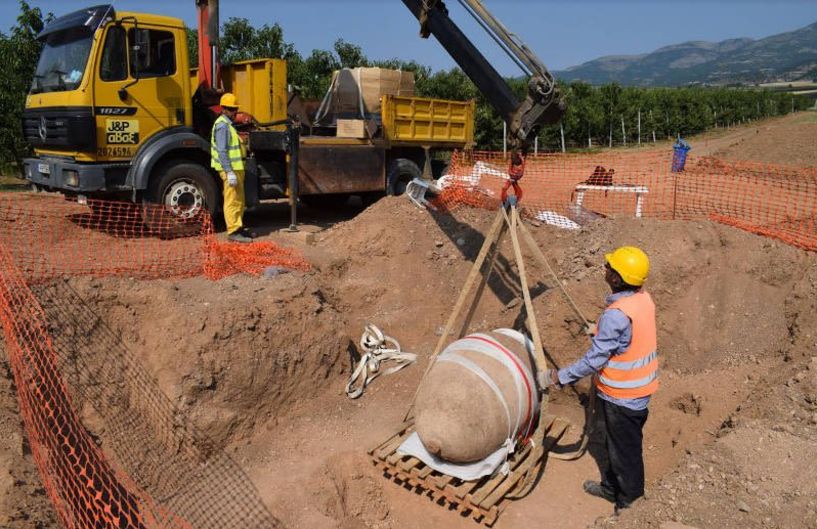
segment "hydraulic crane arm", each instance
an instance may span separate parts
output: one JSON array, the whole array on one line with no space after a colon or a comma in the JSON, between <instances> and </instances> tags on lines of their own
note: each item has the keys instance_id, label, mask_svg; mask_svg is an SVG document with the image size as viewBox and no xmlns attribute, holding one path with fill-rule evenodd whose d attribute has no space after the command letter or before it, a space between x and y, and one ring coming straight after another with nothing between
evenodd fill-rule
<instances>
[{"instance_id":1,"label":"hydraulic crane arm","mask_svg":"<svg viewBox=\"0 0 817 529\"><path fill-rule=\"evenodd\" d=\"M540 60L516 36L511 33L477 0L459 0L463 6L515 61L530 78L528 84L528 93L524 101L520 102L507 83L481 53L450 18L443 0L402 0L422 25L420 33L423 38L433 35L471 80L508 125L511 143L514 148L525 152L542 125L558 122L564 114L566 106L552 76Z\"/></svg>"},{"instance_id":2,"label":"hydraulic crane arm","mask_svg":"<svg viewBox=\"0 0 817 529\"><path fill-rule=\"evenodd\" d=\"M218 52L219 30L219 0L196 0L196 4L198 16L198 55L199 59L198 70L199 85L207 89L220 89L220 66Z\"/></svg>"}]
</instances>

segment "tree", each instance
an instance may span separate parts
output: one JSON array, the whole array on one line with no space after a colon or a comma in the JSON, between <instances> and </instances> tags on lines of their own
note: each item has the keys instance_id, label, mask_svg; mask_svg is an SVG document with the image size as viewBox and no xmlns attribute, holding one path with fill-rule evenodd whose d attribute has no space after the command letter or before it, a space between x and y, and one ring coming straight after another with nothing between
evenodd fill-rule
<instances>
[{"instance_id":1,"label":"tree","mask_svg":"<svg viewBox=\"0 0 817 529\"><path fill-rule=\"evenodd\" d=\"M252 26L247 18L230 17L222 26L219 44L222 63L231 64L239 61L262 58L275 58L289 60L299 56L293 44L285 41L282 27L277 22L271 26L265 24L259 28Z\"/></svg>"},{"instance_id":2,"label":"tree","mask_svg":"<svg viewBox=\"0 0 817 529\"><path fill-rule=\"evenodd\" d=\"M360 46L347 42L342 39L337 39L334 44L334 50L337 55L339 64L341 68L354 68L362 66L364 67L369 65L368 60L363 53L362 49Z\"/></svg>"},{"instance_id":3,"label":"tree","mask_svg":"<svg viewBox=\"0 0 817 529\"><path fill-rule=\"evenodd\" d=\"M44 19L40 8L31 8L27 2L19 0L20 13L17 18L17 24L11 28L10 35L0 34L0 109L0 160L6 163L13 161L23 177L22 159L31 152L22 135L21 124L26 97L32 82L42 44L35 39L46 23L54 17L50 14Z\"/></svg>"}]
</instances>

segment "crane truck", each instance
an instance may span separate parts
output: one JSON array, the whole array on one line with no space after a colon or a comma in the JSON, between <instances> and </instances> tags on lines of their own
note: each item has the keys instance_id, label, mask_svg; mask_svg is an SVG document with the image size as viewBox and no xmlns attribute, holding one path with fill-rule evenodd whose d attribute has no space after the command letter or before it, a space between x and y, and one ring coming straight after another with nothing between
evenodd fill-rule
<instances>
[{"instance_id":1,"label":"crane truck","mask_svg":"<svg viewBox=\"0 0 817 529\"><path fill-rule=\"evenodd\" d=\"M24 160L26 178L37 188L61 192L68 197L117 198L140 204L160 204L178 220L178 229L205 210L218 219L221 199L220 180L210 167L210 127L217 116L219 95L229 90L237 95L243 110L252 115L245 128L247 173L245 191L249 207L267 199L289 197L294 225L297 201L374 193L400 194L411 179L428 174L429 159L437 149L469 148L472 144L474 103L384 95L379 119L363 138L338 137L324 128L308 129L291 111L293 98L287 83L286 61L278 59L260 59L221 66L218 47L219 0L197 0L199 67L191 68L185 25L179 19L147 13L117 12L112 4L90 7L53 19L38 36L43 47L23 114L23 132L35 155ZM529 76L528 93L521 102L502 77L451 19L442 0L401 0L419 22L421 37L435 37L508 125L512 149L524 152L542 124L558 122L566 108L554 80L540 60L476 0L458 0ZM147 225L153 216L142 214Z\"/></svg>"}]
</instances>

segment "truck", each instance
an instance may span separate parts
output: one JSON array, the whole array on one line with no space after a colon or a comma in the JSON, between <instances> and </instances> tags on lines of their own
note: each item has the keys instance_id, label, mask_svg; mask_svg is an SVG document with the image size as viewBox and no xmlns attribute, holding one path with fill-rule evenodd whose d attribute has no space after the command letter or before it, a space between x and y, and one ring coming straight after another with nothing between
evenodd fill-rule
<instances>
[{"instance_id":1,"label":"truck","mask_svg":"<svg viewBox=\"0 0 817 529\"><path fill-rule=\"evenodd\" d=\"M263 200L289 197L294 225L297 202L324 202L353 195L399 194L413 178L433 176L430 161L436 151L471 147L474 135L474 103L386 94L375 120L364 120L364 133L356 137L337 137L337 118L327 127L308 128L292 111L294 97L288 86L285 60L262 59L221 66L218 51L218 0L195 0L198 11L199 63L196 69L190 63L185 26L180 19L147 13L117 12L112 4L90 7L53 19L37 37L44 44L24 109L23 132L35 155L24 160L25 178L38 188L58 191L70 197L113 198L141 204L159 204L177 219L179 227L205 210L218 219L221 200L221 180L210 167L210 131L218 111L219 94L235 92L244 111L253 116L243 125L246 142L246 198L250 207ZM523 150L542 124L558 121L565 106L548 70L523 44L486 11L478 0L460 0L530 76L527 99L519 102L509 86L453 22L443 1L402 0L420 23L422 37L435 36L508 124L513 148ZM150 226L153 215L143 214L144 222Z\"/></svg>"}]
</instances>

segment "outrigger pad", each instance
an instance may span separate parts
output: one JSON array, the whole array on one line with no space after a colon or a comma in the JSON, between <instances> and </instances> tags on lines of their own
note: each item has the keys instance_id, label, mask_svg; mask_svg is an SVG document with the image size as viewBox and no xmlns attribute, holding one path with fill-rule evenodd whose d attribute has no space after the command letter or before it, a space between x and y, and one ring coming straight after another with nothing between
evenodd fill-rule
<instances>
[{"instance_id":1,"label":"outrigger pad","mask_svg":"<svg viewBox=\"0 0 817 529\"><path fill-rule=\"evenodd\" d=\"M542 447L536 447L530 442L512 455L508 462L510 471L507 475L500 473L471 481L465 481L439 472L429 467L417 458L399 453L398 448L414 431L412 422L404 423L396 433L368 452L374 465L383 471L385 477L409 489L428 497L437 504L445 507L488 527L492 526L513 496L525 488L525 479L531 472L536 473L540 465L546 461L548 453L562 437L570 426L566 419L548 416L543 419L545 426L545 440Z\"/></svg>"}]
</instances>

